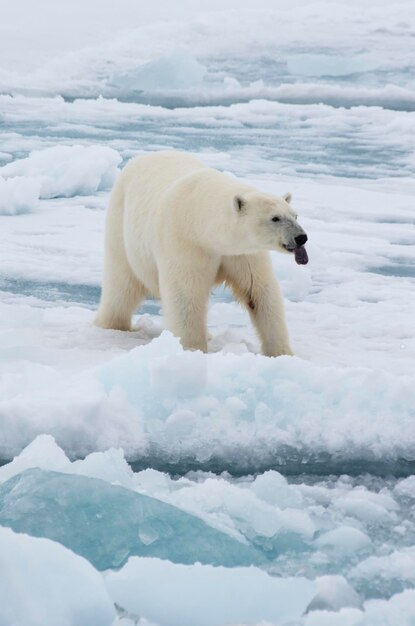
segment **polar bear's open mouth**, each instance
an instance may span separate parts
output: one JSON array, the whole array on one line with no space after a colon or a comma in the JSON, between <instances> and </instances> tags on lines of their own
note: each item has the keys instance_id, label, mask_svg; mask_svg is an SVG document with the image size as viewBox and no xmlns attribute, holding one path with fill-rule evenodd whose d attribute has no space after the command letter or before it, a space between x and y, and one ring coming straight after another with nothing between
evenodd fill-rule
<instances>
[{"instance_id":1,"label":"polar bear's open mouth","mask_svg":"<svg viewBox=\"0 0 415 626\"><path fill-rule=\"evenodd\" d=\"M296 263L302 265L304 265L308 263L308 255L306 250L304 246L300 246L295 248L291 248L283 244L283 247L289 252L294 253Z\"/></svg>"}]
</instances>

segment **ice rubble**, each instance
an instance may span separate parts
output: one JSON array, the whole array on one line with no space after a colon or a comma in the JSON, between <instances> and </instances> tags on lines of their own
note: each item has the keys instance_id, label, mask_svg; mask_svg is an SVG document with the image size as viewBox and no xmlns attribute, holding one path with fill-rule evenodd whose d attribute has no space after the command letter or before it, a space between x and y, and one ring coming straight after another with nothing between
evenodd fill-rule
<instances>
[{"instance_id":1,"label":"ice rubble","mask_svg":"<svg viewBox=\"0 0 415 626\"><path fill-rule=\"evenodd\" d=\"M101 190L110 188L118 172L118 167L122 158L116 150L103 146L61 145L39 150L33 150L27 158L19 159L0 167L0 177L6 178L6 184L0 180L0 208L8 198L3 199L2 194L13 193L17 196L15 204L25 207L24 201L19 198L15 189L21 187L31 194L31 203L38 199L33 197L37 189L39 198L71 197L75 195L86 195L95 193Z\"/></svg>"},{"instance_id":2,"label":"ice rubble","mask_svg":"<svg viewBox=\"0 0 415 626\"><path fill-rule=\"evenodd\" d=\"M351 608L343 608L337 613L326 611L315 611L310 613L295 624L295 626L410 626L414 626L415 622L415 590L408 590L394 596L389 600L371 600L366 602L362 610Z\"/></svg>"},{"instance_id":3,"label":"ice rubble","mask_svg":"<svg viewBox=\"0 0 415 626\"><path fill-rule=\"evenodd\" d=\"M409 499L410 500L415 500L415 474L402 481L397 485L396 490L400 495Z\"/></svg>"},{"instance_id":4,"label":"ice rubble","mask_svg":"<svg viewBox=\"0 0 415 626\"><path fill-rule=\"evenodd\" d=\"M16 534L11 529L0 527L0 626L111 626L116 616L113 604L108 595L101 577L89 562L57 543L43 538L35 538L22 534Z\"/></svg>"},{"instance_id":5,"label":"ice rubble","mask_svg":"<svg viewBox=\"0 0 415 626\"><path fill-rule=\"evenodd\" d=\"M191 563L198 562L229 566L263 563L264 559L252 546L242 544L208 525L201 520L175 507L148 496L117 486L111 486L101 480L31 468L0 485L0 524L11 527L15 532L22 532L55 540L88 559L94 566L101 570L122 566L132 555L155 556L180 563Z\"/></svg>"},{"instance_id":6,"label":"ice rubble","mask_svg":"<svg viewBox=\"0 0 415 626\"><path fill-rule=\"evenodd\" d=\"M354 584L359 586L364 589L366 594L380 597L394 593L400 592L409 587L415 587L415 547L412 545L394 551L387 555L371 556L358 563L351 571L350 576Z\"/></svg>"},{"instance_id":7,"label":"ice rubble","mask_svg":"<svg viewBox=\"0 0 415 626\"><path fill-rule=\"evenodd\" d=\"M226 468L240 473L305 462L328 462L332 457L338 464L364 460L372 463L399 462L399 458L413 458L415 453L415 430L413 416L415 387L412 374L400 376L384 371L361 368L322 367L298 358L286 357L271 359L247 352L242 354L186 352L170 333L164 331L161 336L103 364L69 376L45 365L35 364L7 371L2 382L2 397L0 401L0 424L7 437L0 443L1 458L12 457L38 434L46 431L53 435L71 457L114 446L124 448L129 459L182 470L188 468ZM399 405L400 430L396 430L396 409Z\"/></svg>"},{"instance_id":8,"label":"ice rubble","mask_svg":"<svg viewBox=\"0 0 415 626\"><path fill-rule=\"evenodd\" d=\"M415 521L411 517L406 498L401 495L399 489L406 479L397 483L392 490L384 487L380 490L354 484L350 478L344 477L332 482L323 480L317 484L289 484L283 476L275 471L231 482L225 477L196 473L176 479L152 469L134 473L126 462L122 451L113 449L100 453L92 453L83 460L71 462L50 436L44 435L36 439L11 463L0 468L0 482L3 523L18 523L20 529L28 531L31 524L34 533L51 532L42 516L47 513L51 520L62 519L62 524L55 524L55 532L60 532L61 540L75 546L69 519L77 528L81 522L73 523L77 515L82 517L82 511L88 501L86 493L92 492L92 509L110 502L125 513L121 519L112 513L100 532L105 532L120 524L126 529L131 525L131 512L141 508L150 515L153 510L172 527L177 521L189 525L191 519L202 520L221 535L223 533L237 542L242 557L258 562L258 552L263 553L262 562L271 566L276 573L294 575L298 566L309 575L324 575L345 572L364 589L367 582L365 572L385 568L383 556L396 564L390 578L390 590L382 589L389 596L398 581L400 562L407 568L401 567L402 581L410 582L407 565L414 555L406 547L415 535ZM38 506L52 491L52 482L61 485L62 498L52 505L48 513ZM19 514L20 507L33 509L33 519L26 519ZM367 504L352 509L344 506L352 500ZM378 514L377 520L367 514L374 506ZM102 550L116 551L110 541ZM223 551L222 558L226 559L232 551L232 540L229 552ZM185 511L189 516L177 517L177 510ZM395 554L397 545L401 544L402 556ZM18 490L21 495L20 501L13 501ZM113 540L129 543L124 537L118 537ZM172 556L180 549L170 547ZM255 550L246 550L247 545L255 546ZM307 555L307 569L302 559ZM98 559L91 551L90 558ZM217 553L213 549L211 559Z\"/></svg>"},{"instance_id":9,"label":"ice rubble","mask_svg":"<svg viewBox=\"0 0 415 626\"><path fill-rule=\"evenodd\" d=\"M167 533L173 510L187 520L182 534L170 535L163 555L169 559L133 557L118 571L105 571L104 581L108 596L121 608L113 626L133 623L140 616L160 626L170 623L197 626L229 623L258 624L264 621L281 626L370 626L384 623L393 626L413 626L415 615L413 580L415 557L411 546L415 532L415 523L408 507L408 478L379 488L368 479L367 487L346 478L289 484L281 474L271 472L230 482L228 478L199 472L176 479L152 469L134 473L125 461L122 451L112 449L72 463L48 434L36 439L11 463L0 468L1 522L34 534L46 533L69 545L77 552L86 554L85 547L78 549L82 541L89 545L87 556L97 564L93 553L96 548L117 552L116 542L127 542L128 528L138 511L128 503L148 500L155 515L150 529L140 529L144 548L151 548L156 527ZM193 527L201 531L202 518L215 534L215 544L206 544L203 549L215 555L217 537L225 535L242 552L250 545L256 546L251 556L261 551L267 557L261 562L276 578L256 568L228 568L206 565L190 565L197 557L198 543L186 532ZM39 545L45 555L55 554L52 566L58 577L67 569L70 575L77 567L87 578L85 585L91 604L99 597L102 614L108 613L108 599L99 584L97 574L88 575L84 560L53 542L16 535L9 530L0 528L0 539L8 542L7 558L12 559L21 537L28 551ZM170 562L180 553L185 554L187 543L193 543L187 566ZM19 607L21 600L15 589L7 591L13 596L13 607ZM68 593L60 611L65 611L73 596ZM16 572L19 577L25 576L17 558ZM36 588L33 602L40 602L40 591ZM84 622L69 621L67 625L76 626ZM380 594L389 599L381 601L374 599ZM291 541L280 541L288 532ZM119 561L123 563L128 555L124 552ZM377 510L378 520L369 514ZM226 559L226 549L219 556Z\"/></svg>"},{"instance_id":10,"label":"ice rubble","mask_svg":"<svg viewBox=\"0 0 415 626\"><path fill-rule=\"evenodd\" d=\"M369 178L378 180L381 190L387 194L393 184L398 183L396 190L400 195L407 181L402 178L414 175L412 161L415 142L412 132L413 124L411 114L406 111L387 110L377 106L355 106L350 109L308 103L314 93L317 101L323 88L333 99L362 103L372 95L353 88L326 87L320 88L301 86L302 93L295 84L280 89L301 101L301 92L306 103L295 106L278 101L267 100L268 93L254 93L244 101L227 106L196 106L172 108L120 102L115 99L77 100L69 102L60 97L40 98L0 95L3 119L6 130L14 130L17 123L43 128L47 117L49 131L58 134L65 133L65 142L73 142L74 136L94 144L101 141L128 158L145 150L168 149L183 149L200 153L214 165L246 177L260 176L279 179L291 174L295 187L308 176L306 203L317 208L326 205L323 190L314 196L314 186L327 181L326 188L337 190L336 203L330 206L331 210L348 201L349 217L358 208L366 215L365 203L353 197ZM28 136L17 133L7 135L3 147L16 158L30 150L51 146L51 140L33 133ZM339 188L348 183L350 196L340 197ZM323 180L333 175L346 177L345 181ZM386 211L396 205L395 198L390 205L385 203ZM383 97L392 100L394 89ZM284 94L278 91L275 96L284 101ZM378 206L386 201L382 193ZM148 138L148 143L143 145L143 137ZM386 177L399 180L382 181ZM355 187L351 184L350 177L354 178Z\"/></svg>"}]
</instances>

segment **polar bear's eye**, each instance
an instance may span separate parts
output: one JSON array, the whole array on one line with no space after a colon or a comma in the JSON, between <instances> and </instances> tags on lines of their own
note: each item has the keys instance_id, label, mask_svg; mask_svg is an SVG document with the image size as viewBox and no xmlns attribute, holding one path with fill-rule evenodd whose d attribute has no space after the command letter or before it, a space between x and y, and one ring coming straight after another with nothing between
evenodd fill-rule
<instances>
[{"instance_id":1,"label":"polar bear's eye","mask_svg":"<svg viewBox=\"0 0 415 626\"><path fill-rule=\"evenodd\" d=\"M281 219L277 216L273 216L272 219L273 222L279 222L280 220Z\"/></svg>"}]
</instances>

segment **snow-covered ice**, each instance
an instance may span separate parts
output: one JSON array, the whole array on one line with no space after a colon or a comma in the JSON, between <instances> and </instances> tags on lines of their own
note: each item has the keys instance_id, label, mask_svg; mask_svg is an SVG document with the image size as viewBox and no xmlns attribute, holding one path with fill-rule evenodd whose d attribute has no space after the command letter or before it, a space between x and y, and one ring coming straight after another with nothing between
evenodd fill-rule
<instances>
[{"instance_id":1,"label":"snow-covered ice","mask_svg":"<svg viewBox=\"0 0 415 626\"><path fill-rule=\"evenodd\" d=\"M12 181L20 182L27 187L30 182L39 186L39 194L41 198L69 197L90 195L102 190L110 188L116 176L119 171L117 167L121 161L120 155L113 149L100 146L88 146L74 145L72 146L58 146L39 151L32 151L28 157L11 162L0 168L0 176ZM25 179L29 180L25 185Z\"/></svg>"},{"instance_id":2,"label":"snow-covered ice","mask_svg":"<svg viewBox=\"0 0 415 626\"><path fill-rule=\"evenodd\" d=\"M36 538L21 534L17 534L7 528L0 527L0 626L73 626L111 626L116 616L113 604L107 592L101 577L89 562L57 543L43 538Z\"/></svg>"},{"instance_id":3,"label":"snow-covered ice","mask_svg":"<svg viewBox=\"0 0 415 626\"><path fill-rule=\"evenodd\" d=\"M415 626L415 381L414 377L415 243L415 78L413 56L415 13L412 2L292 0L289 5L269 0L188 1L140 3L122 0L115 4L76 0L68 4L42 0L42 10L35 4L8 5L0 25L0 451L1 524L40 537L28 536L0 526L0 625L125 626L201 625L230 623L293 626ZM192 151L211 165L276 194L293 192L293 204L309 235L309 265L300 268L288 257L274 253L272 259L284 296L295 358L268 359L258 354L259 346L248 316L223 288L213 292L209 312L209 355L186 352L164 328L160 302L148 300L137 314L133 333L105 331L91 325L100 296L105 210L114 178L130 157L164 148ZM146 529L144 510L152 512Z\"/></svg>"},{"instance_id":4,"label":"snow-covered ice","mask_svg":"<svg viewBox=\"0 0 415 626\"><path fill-rule=\"evenodd\" d=\"M133 614L143 614L161 626L193 626L196 620L202 626L221 626L225 624L254 624L266 621L278 623L290 622L301 617L317 589L316 583L302 578L291 578L281 579L269 576L260 570L252 568L229 568L206 566L199 564L191 566L176 565L167 561L132 558L120 571L107 574L105 581L110 594L119 605Z\"/></svg>"},{"instance_id":5,"label":"snow-covered ice","mask_svg":"<svg viewBox=\"0 0 415 626\"><path fill-rule=\"evenodd\" d=\"M40 184L38 180L32 177L15 176L14 178L6 179L0 176L0 215L13 215L32 212L38 205L40 190Z\"/></svg>"}]
</instances>

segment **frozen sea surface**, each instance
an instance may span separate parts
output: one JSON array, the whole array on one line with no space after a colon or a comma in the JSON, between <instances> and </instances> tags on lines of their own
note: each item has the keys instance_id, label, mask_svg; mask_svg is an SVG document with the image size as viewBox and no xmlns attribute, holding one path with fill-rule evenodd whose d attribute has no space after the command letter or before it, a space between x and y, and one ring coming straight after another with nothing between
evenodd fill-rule
<instances>
[{"instance_id":1,"label":"frozen sea surface","mask_svg":"<svg viewBox=\"0 0 415 626\"><path fill-rule=\"evenodd\" d=\"M49 0L44 0L49 20L41 20L30 4L25 24L10 6L10 24L1 24L0 115L0 571L0 625L195 626L268 623L283 626L415 626L415 340L412 321L415 308L415 78L414 69L415 13L412 2L316 2L293 0L289 9L268 0L230 2L226 9L214 0L201 12L194 4L179 0L173 9L157 0L138 14L133 0L120 0L120 9L75 0L63 17ZM293 192L293 204L309 236L309 265L298 267L290 257L273 253L273 264L284 294L290 333L296 357L263 358L248 317L223 288L213 292L209 310L209 355L185 352L164 327L160 303L149 299L135 316L133 333L105 331L91 325L100 296L105 210L114 178L130 157L163 148L192 151L213 166L277 194ZM19 43L23 37L31 47L30 56ZM33 38L32 22L44 36ZM37 562L36 575L26 565Z\"/></svg>"}]
</instances>

